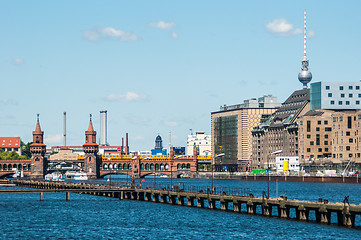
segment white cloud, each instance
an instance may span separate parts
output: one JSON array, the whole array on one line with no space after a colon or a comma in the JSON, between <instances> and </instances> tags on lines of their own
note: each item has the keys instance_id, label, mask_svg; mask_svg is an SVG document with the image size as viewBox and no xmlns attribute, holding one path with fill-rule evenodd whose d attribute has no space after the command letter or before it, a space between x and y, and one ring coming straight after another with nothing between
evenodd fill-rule
<instances>
[{"instance_id":1,"label":"white cloud","mask_svg":"<svg viewBox=\"0 0 361 240\"><path fill-rule=\"evenodd\" d=\"M130 32L126 32L119 29L116 29L112 27L107 27L100 29L90 30L84 31L83 36L86 39L90 41L94 41L99 40L102 38L111 38L118 39L121 41L135 41L139 40L138 36Z\"/></svg>"},{"instance_id":2,"label":"white cloud","mask_svg":"<svg viewBox=\"0 0 361 240\"><path fill-rule=\"evenodd\" d=\"M307 31L307 36L308 38L312 38L315 37L316 34L315 33L313 30L309 30L311 31Z\"/></svg>"},{"instance_id":3,"label":"white cloud","mask_svg":"<svg viewBox=\"0 0 361 240\"><path fill-rule=\"evenodd\" d=\"M173 39L178 39L178 37L179 37L177 33L173 32L172 31L171 36Z\"/></svg>"},{"instance_id":4,"label":"white cloud","mask_svg":"<svg viewBox=\"0 0 361 240\"><path fill-rule=\"evenodd\" d=\"M62 134L57 134L55 135L47 135L44 141L46 144L49 143L53 144L56 143L61 143L61 142L63 138Z\"/></svg>"},{"instance_id":5,"label":"white cloud","mask_svg":"<svg viewBox=\"0 0 361 240\"><path fill-rule=\"evenodd\" d=\"M83 33L83 37L87 40L91 41L95 41L100 39L100 34L98 32L94 31L84 31Z\"/></svg>"},{"instance_id":6,"label":"white cloud","mask_svg":"<svg viewBox=\"0 0 361 240\"><path fill-rule=\"evenodd\" d=\"M125 94L110 94L107 96L107 100L111 101L128 102L139 101L146 100L147 99L146 95L140 94L133 92L128 92Z\"/></svg>"},{"instance_id":7,"label":"white cloud","mask_svg":"<svg viewBox=\"0 0 361 240\"><path fill-rule=\"evenodd\" d=\"M23 63L23 59L19 58L14 58L13 61L14 64L17 65L21 65Z\"/></svg>"},{"instance_id":8,"label":"white cloud","mask_svg":"<svg viewBox=\"0 0 361 240\"><path fill-rule=\"evenodd\" d=\"M163 124L169 127L175 127L179 125L178 122L174 121L169 121L165 120L164 119Z\"/></svg>"},{"instance_id":9,"label":"white cloud","mask_svg":"<svg viewBox=\"0 0 361 240\"><path fill-rule=\"evenodd\" d=\"M298 28L294 29L293 25L287 22L287 20L283 18L278 18L280 19L276 19L266 25L266 27L269 32L284 36L296 35L297 34L302 34L302 29Z\"/></svg>"},{"instance_id":10,"label":"white cloud","mask_svg":"<svg viewBox=\"0 0 361 240\"><path fill-rule=\"evenodd\" d=\"M173 22L168 22L161 21L157 22L153 22L149 24L152 27L164 30L169 30L173 28L176 24Z\"/></svg>"},{"instance_id":11,"label":"white cloud","mask_svg":"<svg viewBox=\"0 0 361 240\"><path fill-rule=\"evenodd\" d=\"M15 99L9 99L1 100L0 98L0 106L14 106L18 105L18 101Z\"/></svg>"}]
</instances>

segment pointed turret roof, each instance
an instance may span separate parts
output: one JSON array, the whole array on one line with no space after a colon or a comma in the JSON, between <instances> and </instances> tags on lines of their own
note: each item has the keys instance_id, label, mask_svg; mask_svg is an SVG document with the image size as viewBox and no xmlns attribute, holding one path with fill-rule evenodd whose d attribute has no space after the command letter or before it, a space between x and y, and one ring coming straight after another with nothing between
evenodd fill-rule
<instances>
[{"instance_id":1,"label":"pointed turret roof","mask_svg":"<svg viewBox=\"0 0 361 240\"><path fill-rule=\"evenodd\" d=\"M42 133L39 120L39 114L37 114L37 122L36 127L34 133Z\"/></svg>"},{"instance_id":2,"label":"pointed turret roof","mask_svg":"<svg viewBox=\"0 0 361 240\"><path fill-rule=\"evenodd\" d=\"M40 124L38 119L36 126L35 132L41 132L41 129Z\"/></svg>"},{"instance_id":3,"label":"pointed turret roof","mask_svg":"<svg viewBox=\"0 0 361 240\"><path fill-rule=\"evenodd\" d=\"M91 132L89 131L94 131L93 124L92 126L92 122L91 119L89 123L88 130L86 131Z\"/></svg>"}]
</instances>

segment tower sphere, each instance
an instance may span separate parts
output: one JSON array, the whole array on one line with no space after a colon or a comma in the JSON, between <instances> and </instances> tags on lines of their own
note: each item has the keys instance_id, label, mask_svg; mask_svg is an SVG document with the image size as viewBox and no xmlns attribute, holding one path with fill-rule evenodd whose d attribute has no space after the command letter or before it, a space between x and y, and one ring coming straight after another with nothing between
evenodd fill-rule
<instances>
[{"instance_id":1,"label":"tower sphere","mask_svg":"<svg viewBox=\"0 0 361 240\"><path fill-rule=\"evenodd\" d=\"M307 87L307 85L312 79L312 75L310 71L308 70L302 70L298 75L298 79L304 86L306 85Z\"/></svg>"}]
</instances>

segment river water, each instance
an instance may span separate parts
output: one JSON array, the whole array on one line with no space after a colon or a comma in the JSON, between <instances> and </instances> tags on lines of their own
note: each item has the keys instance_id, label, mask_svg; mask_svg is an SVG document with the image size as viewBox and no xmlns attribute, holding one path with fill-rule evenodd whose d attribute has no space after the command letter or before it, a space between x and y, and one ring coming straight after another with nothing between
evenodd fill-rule
<instances>
[{"instance_id":1,"label":"river water","mask_svg":"<svg viewBox=\"0 0 361 240\"><path fill-rule=\"evenodd\" d=\"M15 194L0 194L0 217L1 239L361 239L361 228L348 229L334 225L324 225L293 220L288 220L213 210L194 208L140 201L123 200L71 193L69 201L65 201L65 193L44 193L44 201L39 201L40 197L38 193L19 193ZM317 201L319 197L327 199L331 202L342 202L345 196L349 196L350 203L361 204L361 185L351 184L318 183L278 182L278 193L293 199ZM256 196L261 196L263 191L267 190L267 182L259 182L231 180L214 180L214 186L223 186L246 187ZM210 185L210 180L204 179L172 179L175 184ZM277 182L270 182L270 197L276 197ZM112 176L112 182L124 181L124 177ZM156 178L157 183L167 183L171 180ZM144 182L151 183L155 180L151 177L147 177ZM361 226L361 219L358 215L356 225Z\"/></svg>"}]
</instances>

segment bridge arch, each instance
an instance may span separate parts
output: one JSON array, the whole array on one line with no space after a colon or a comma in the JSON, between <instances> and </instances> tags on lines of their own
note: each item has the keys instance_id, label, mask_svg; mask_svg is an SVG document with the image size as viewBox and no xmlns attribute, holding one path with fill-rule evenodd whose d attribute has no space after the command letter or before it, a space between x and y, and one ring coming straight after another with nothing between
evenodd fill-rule
<instances>
[{"instance_id":1,"label":"bridge arch","mask_svg":"<svg viewBox=\"0 0 361 240\"><path fill-rule=\"evenodd\" d=\"M122 170L122 164L120 164L122 163L118 164L118 169L121 170Z\"/></svg>"},{"instance_id":2,"label":"bridge arch","mask_svg":"<svg viewBox=\"0 0 361 240\"><path fill-rule=\"evenodd\" d=\"M160 170L164 170L164 165L162 164L160 164Z\"/></svg>"},{"instance_id":3,"label":"bridge arch","mask_svg":"<svg viewBox=\"0 0 361 240\"><path fill-rule=\"evenodd\" d=\"M186 166L187 169L190 169L190 165L189 162Z\"/></svg>"},{"instance_id":4,"label":"bridge arch","mask_svg":"<svg viewBox=\"0 0 361 240\"><path fill-rule=\"evenodd\" d=\"M106 164L104 164L103 167L103 169L108 169L108 165Z\"/></svg>"},{"instance_id":5,"label":"bridge arch","mask_svg":"<svg viewBox=\"0 0 361 240\"><path fill-rule=\"evenodd\" d=\"M141 170L144 170L144 163L142 163L140 167Z\"/></svg>"},{"instance_id":6,"label":"bridge arch","mask_svg":"<svg viewBox=\"0 0 361 240\"><path fill-rule=\"evenodd\" d=\"M159 170L159 164L156 163L155 166L155 170Z\"/></svg>"},{"instance_id":7,"label":"bridge arch","mask_svg":"<svg viewBox=\"0 0 361 240\"><path fill-rule=\"evenodd\" d=\"M145 170L149 170L149 164L147 162L145 165Z\"/></svg>"},{"instance_id":8,"label":"bridge arch","mask_svg":"<svg viewBox=\"0 0 361 240\"><path fill-rule=\"evenodd\" d=\"M165 164L164 168L165 170L169 170L169 165L167 164Z\"/></svg>"},{"instance_id":9,"label":"bridge arch","mask_svg":"<svg viewBox=\"0 0 361 240\"><path fill-rule=\"evenodd\" d=\"M127 170L128 168L127 164L125 162L123 165L123 170Z\"/></svg>"},{"instance_id":10,"label":"bridge arch","mask_svg":"<svg viewBox=\"0 0 361 240\"><path fill-rule=\"evenodd\" d=\"M113 165L114 170L115 169L117 169L117 164L115 162Z\"/></svg>"},{"instance_id":11,"label":"bridge arch","mask_svg":"<svg viewBox=\"0 0 361 240\"><path fill-rule=\"evenodd\" d=\"M110 163L108 166L109 169L113 169L113 165Z\"/></svg>"},{"instance_id":12,"label":"bridge arch","mask_svg":"<svg viewBox=\"0 0 361 240\"><path fill-rule=\"evenodd\" d=\"M179 162L177 165L177 169L181 169L181 164Z\"/></svg>"},{"instance_id":13,"label":"bridge arch","mask_svg":"<svg viewBox=\"0 0 361 240\"><path fill-rule=\"evenodd\" d=\"M154 164L152 162L150 165L150 170L154 170Z\"/></svg>"}]
</instances>

